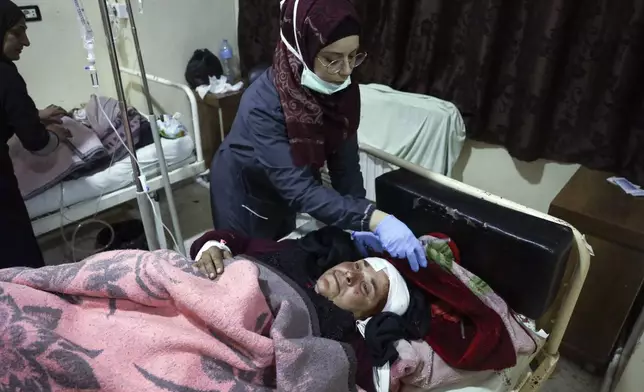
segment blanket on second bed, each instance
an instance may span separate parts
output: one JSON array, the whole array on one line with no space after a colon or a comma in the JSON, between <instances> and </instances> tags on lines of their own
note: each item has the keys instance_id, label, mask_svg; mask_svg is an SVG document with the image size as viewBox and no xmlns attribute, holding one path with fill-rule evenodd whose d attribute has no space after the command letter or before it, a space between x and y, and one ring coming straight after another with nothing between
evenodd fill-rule
<instances>
[{"instance_id":1,"label":"blanket on second bed","mask_svg":"<svg viewBox=\"0 0 644 392\"><path fill-rule=\"evenodd\" d=\"M51 391L91 390L116 391L132 390L159 391L350 391L357 389L352 382L355 362L347 348L339 343L313 336L315 317L307 303L289 283L272 270L246 260L239 260L227 267L226 274L214 282L197 275L187 259L173 252L120 251L100 254L80 263L31 270L24 268L0 270L0 390Z\"/></svg>"},{"instance_id":2,"label":"blanket on second bed","mask_svg":"<svg viewBox=\"0 0 644 392\"><path fill-rule=\"evenodd\" d=\"M114 99L92 95L84 109L74 111L74 118L68 117L63 118L63 126L71 132L72 138L61 142L60 146L50 155L41 157L28 152L14 136L9 142L10 154L23 199L27 200L39 195L63 181L91 175L104 169L128 155L127 149L123 143L126 138L118 101ZM134 144L137 149L153 143L149 121L133 108L129 108L127 114ZM112 130L112 124L117 131Z\"/></svg>"},{"instance_id":3,"label":"blanket on second bed","mask_svg":"<svg viewBox=\"0 0 644 392\"><path fill-rule=\"evenodd\" d=\"M64 117L62 125L69 130L72 136L70 139L61 142L58 148L51 154L47 156L38 156L31 153L24 148L17 138L12 138L8 143L11 158L14 166L14 170L23 198L28 199L34 197L59 183L74 173L92 165L100 160L107 158L109 164L109 157L106 149L94 132L82 124L68 117Z\"/></svg>"}]
</instances>

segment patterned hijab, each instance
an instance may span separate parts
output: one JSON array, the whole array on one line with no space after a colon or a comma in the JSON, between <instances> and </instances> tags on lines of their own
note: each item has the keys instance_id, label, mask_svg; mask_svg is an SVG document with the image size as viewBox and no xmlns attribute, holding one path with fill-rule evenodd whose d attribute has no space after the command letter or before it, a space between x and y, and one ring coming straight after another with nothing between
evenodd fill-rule
<instances>
[{"instance_id":1,"label":"patterned hijab","mask_svg":"<svg viewBox=\"0 0 644 392\"><path fill-rule=\"evenodd\" d=\"M304 67L294 54L290 52L284 43L280 39L275 52L273 66L274 80L280 99L286 122L286 127L294 163L298 166L312 165L315 169L322 167L328 157L338 149L344 141L357 133L360 117L360 97L358 85L354 82L346 89L329 96L316 93L301 85L301 75ZM308 67L314 69L316 56L323 48L344 37L338 37L335 31L347 19L352 19L357 24L358 18L354 7L350 0L299 0L297 7L296 27L302 56ZM293 28L295 0L286 0L282 7L280 24L284 36L291 46L296 47Z\"/></svg>"},{"instance_id":2,"label":"patterned hijab","mask_svg":"<svg viewBox=\"0 0 644 392\"><path fill-rule=\"evenodd\" d=\"M25 17L24 15L18 6L10 0L0 0L0 61L8 62L12 62L4 56L3 48L4 46L4 41L6 33Z\"/></svg>"}]
</instances>

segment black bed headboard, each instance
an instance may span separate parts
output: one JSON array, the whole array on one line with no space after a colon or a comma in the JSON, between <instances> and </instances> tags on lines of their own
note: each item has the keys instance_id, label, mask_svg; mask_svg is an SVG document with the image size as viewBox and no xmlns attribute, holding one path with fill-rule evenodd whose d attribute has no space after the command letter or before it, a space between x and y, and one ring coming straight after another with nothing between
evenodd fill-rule
<instances>
[{"instance_id":1,"label":"black bed headboard","mask_svg":"<svg viewBox=\"0 0 644 392\"><path fill-rule=\"evenodd\" d=\"M462 193L407 171L401 169L382 175L376 179L377 208L394 215L407 224L414 233L419 236L433 232L441 232L450 236L459 248L463 266L487 282L510 306L513 310L534 319L541 317L552 303L558 292L573 241L573 235L570 228L494 204L479 198Z\"/></svg>"}]
</instances>

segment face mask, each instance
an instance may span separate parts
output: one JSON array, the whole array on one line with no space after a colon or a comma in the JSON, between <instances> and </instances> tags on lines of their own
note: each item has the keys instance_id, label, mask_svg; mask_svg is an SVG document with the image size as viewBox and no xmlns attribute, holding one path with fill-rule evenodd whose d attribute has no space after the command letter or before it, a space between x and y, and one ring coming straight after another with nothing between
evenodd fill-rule
<instances>
[{"instance_id":1,"label":"face mask","mask_svg":"<svg viewBox=\"0 0 644 392\"><path fill-rule=\"evenodd\" d=\"M297 50L288 42L284 36L282 31L280 30L281 39L288 49L304 66L301 77L301 85L321 94L331 95L347 88L351 83L351 77L347 78L343 83L338 84L325 81L309 69L302 56L297 36L298 36L296 27L297 9L300 0L296 0L294 7L293 21L295 42L297 46ZM286 0L282 0L281 6L282 8Z\"/></svg>"},{"instance_id":2,"label":"face mask","mask_svg":"<svg viewBox=\"0 0 644 392\"><path fill-rule=\"evenodd\" d=\"M351 77L348 78L341 84L332 83L325 81L305 66L301 76L301 84L306 87L310 89L319 93L327 95L331 95L347 88L351 83Z\"/></svg>"}]
</instances>

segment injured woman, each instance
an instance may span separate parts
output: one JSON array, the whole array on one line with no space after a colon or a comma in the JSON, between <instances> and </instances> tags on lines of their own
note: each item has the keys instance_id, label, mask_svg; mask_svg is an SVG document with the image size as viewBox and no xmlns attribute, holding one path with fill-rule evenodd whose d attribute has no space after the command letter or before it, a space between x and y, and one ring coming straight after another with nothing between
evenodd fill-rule
<instances>
[{"instance_id":1,"label":"injured woman","mask_svg":"<svg viewBox=\"0 0 644 392\"><path fill-rule=\"evenodd\" d=\"M518 355L530 355L536 348L533 334L520 324L504 302L486 284L459 266L458 249L447 239L434 235L421 238L430 261L428 268L413 273L407 262L366 256L358 238L335 228L324 228L297 240L277 242L245 238L235 233L212 231L195 242L190 252L196 262L170 251L121 251L98 254L80 263L35 269L19 268L0 270L0 389L39 391L103 390L214 391L289 391L422 390L448 386L515 365Z\"/></svg>"}]
</instances>

